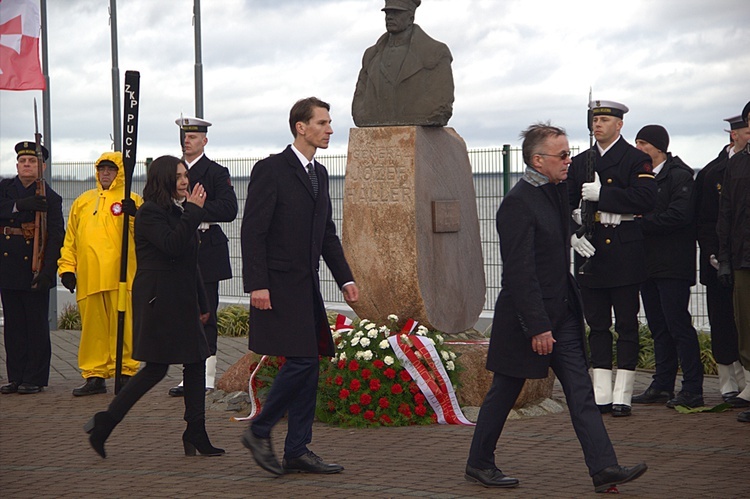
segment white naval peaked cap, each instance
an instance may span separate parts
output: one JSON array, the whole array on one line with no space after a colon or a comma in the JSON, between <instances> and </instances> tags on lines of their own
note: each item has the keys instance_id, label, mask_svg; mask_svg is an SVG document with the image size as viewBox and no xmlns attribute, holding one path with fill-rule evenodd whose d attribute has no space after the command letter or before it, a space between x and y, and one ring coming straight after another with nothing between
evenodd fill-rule
<instances>
[{"instance_id":1,"label":"white naval peaked cap","mask_svg":"<svg viewBox=\"0 0 750 499\"><path fill-rule=\"evenodd\" d=\"M208 127L213 124L200 118L192 117L181 117L174 121L181 129L187 132L200 132L205 133L208 131Z\"/></svg>"},{"instance_id":2,"label":"white naval peaked cap","mask_svg":"<svg viewBox=\"0 0 750 499\"><path fill-rule=\"evenodd\" d=\"M629 108L623 104L614 101L598 100L592 100L589 104L589 108L591 109L594 116L601 115L610 115L622 119L625 113L629 112Z\"/></svg>"}]
</instances>

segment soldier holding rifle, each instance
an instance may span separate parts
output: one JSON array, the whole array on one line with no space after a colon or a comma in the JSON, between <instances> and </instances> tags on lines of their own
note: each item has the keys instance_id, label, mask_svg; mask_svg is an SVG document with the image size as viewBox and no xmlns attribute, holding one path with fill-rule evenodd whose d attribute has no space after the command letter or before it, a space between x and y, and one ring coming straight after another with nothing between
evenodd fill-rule
<instances>
[{"instance_id":1,"label":"soldier holding rifle","mask_svg":"<svg viewBox=\"0 0 750 499\"><path fill-rule=\"evenodd\" d=\"M590 232L590 237L579 231L571 236L571 245L576 253L575 269L583 300L585 317L590 329L589 341L595 398L601 413L611 412L614 416L629 416L631 412L631 400L639 347L637 314L639 310L639 286L646 278L644 238L638 216L653 210L656 198L656 187L650 157L625 141L620 135L627 106L616 102L599 100L589 102L594 136L596 143L592 148L574 157L570 169L568 181L569 200L574 219L579 226L582 221L579 209L582 202L592 209L591 226L584 232ZM617 372L613 391L612 380L612 311L614 307L615 329L617 333ZM593 157L593 175L587 178L586 164L589 154ZM584 258L589 258L583 270Z\"/></svg>"},{"instance_id":2,"label":"soldier holding rifle","mask_svg":"<svg viewBox=\"0 0 750 499\"><path fill-rule=\"evenodd\" d=\"M50 332L48 319L49 291L55 286L57 262L64 235L64 225L62 211L62 199L42 178L50 152L37 141L22 141L15 146L17 156L17 177L0 181L0 281L4 318L4 336L7 364L8 383L0 387L1 394L38 394L48 384L51 353ZM36 213L43 213L47 224L41 223Z\"/></svg>"}]
</instances>

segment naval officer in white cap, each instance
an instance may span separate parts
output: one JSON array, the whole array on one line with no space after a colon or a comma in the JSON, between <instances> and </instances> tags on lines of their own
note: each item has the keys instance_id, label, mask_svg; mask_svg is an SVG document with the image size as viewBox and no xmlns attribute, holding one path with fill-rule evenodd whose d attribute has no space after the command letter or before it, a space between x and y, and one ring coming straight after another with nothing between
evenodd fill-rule
<instances>
[{"instance_id":1,"label":"naval officer in white cap","mask_svg":"<svg viewBox=\"0 0 750 499\"><path fill-rule=\"evenodd\" d=\"M184 159L188 167L188 174L191 190L196 183L200 183L206 191L206 200L203 208L207 214L198 229L201 241L199 252L199 265L208 299L210 315L204 327L211 354L206 361L206 390L214 389L216 371L217 331L217 314L219 298L219 282L232 278L229 254L228 240L219 223L224 222L232 222L238 214L238 205L229 170L225 167L209 159L203 151L208 142L207 133L210 122L194 117L181 117L174 122L180 127L180 139ZM184 396L184 390L181 384L168 390L170 396Z\"/></svg>"},{"instance_id":2,"label":"naval officer in white cap","mask_svg":"<svg viewBox=\"0 0 750 499\"><path fill-rule=\"evenodd\" d=\"M596 101L589 102L595 145L573 158L568 177L569 204L575 221L582 199L595 213L591 240L574 233L570 242L576 253L575 271L583 299L585 319L590 328L589 342L595 399L601 413L610 413L614 416L629 416L631 412L631 400L639 347L638 327L639 287L647 278L644 240L639 215L653 211L656 200L656 185L650 157L627 142L621 135L624 114L628 112L628 107L614 101ZM613 390L612 381L612 312L613 308L617 335L617 371ZM590 155L595 173L594 179L587 179L587 159ZM580 271L584 257L588 259L585 273Z\"/></svg>"}]
</instances>

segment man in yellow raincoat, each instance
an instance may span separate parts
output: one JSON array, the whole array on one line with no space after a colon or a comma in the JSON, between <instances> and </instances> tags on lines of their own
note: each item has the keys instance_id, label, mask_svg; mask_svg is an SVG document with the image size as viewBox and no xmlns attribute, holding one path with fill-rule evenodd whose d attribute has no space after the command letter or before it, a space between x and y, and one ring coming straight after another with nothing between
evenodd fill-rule
<instances>
[{"instance_id":1,"label":"man in yellow raincoat","mask_svg":"<svg viewBox=\"0 0 750 499\"><path fill-rule=\"evenodd\" d=\"M105 379L115 377L118 312L117 308L124 213L125 175L121 152L104 152L95 163L97 187L83 193L73 202L68 219L67 230L58 265L58 271L63 285L72 292L77 291L76 298L82 321L82 329L78 357L78 364L86 383L72 390L73 396L85 396L107 392ZM132 359L132 300L128 295L124 333L121 385L138 371L139 362ZM133 238L134 218L130 217L127 280L127 289L130 296L136 269L135 245ZM125 209L131 216L144 201L138 194L132 193L129 202L125 201Z\"/></svg>"}]
</instances>

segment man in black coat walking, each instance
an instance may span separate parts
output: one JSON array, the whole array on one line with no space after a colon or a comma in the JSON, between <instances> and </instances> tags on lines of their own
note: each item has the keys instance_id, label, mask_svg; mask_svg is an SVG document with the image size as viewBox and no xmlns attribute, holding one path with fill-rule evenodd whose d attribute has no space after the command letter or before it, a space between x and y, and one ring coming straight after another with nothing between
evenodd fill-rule
<instances>
[{"instance_id":1,"label":"man in black coat walking","mask_svg":"<svg viewBox=\"0 0 750 499\"><path fill-rule=\"evenodd\" d=\"M33 140L17 143L15 148L17 155L17 177L0 180L0 286L5 323L4 328L4 341L6 350L8 383L0 387L0 394L34 394L42 391L43 387L48 385L51 353L50 330L48 316L50 289L56 285L57 263L64 236L64 222L62 212L62 198L47 184L45 197L35 195L35 182L38 177L38 161ZM47 238L41 270L35 278L32 271L34 221L37 211L47 212ZM42 152L45 162L49 156L49 151L42 146Z\"/></svg>"},{"instance_id":2,"label":"man in black coat walking","mask_svg":"<svg viewBox=\"0 0 750 499\"><path fill-rule=\"evenodd\" d=\"M570 272L569 215L565 180L571 163L569 145L563 129L538 123L523 132L523 158L527 166L523 176L503 200L496 218L503 264L502 289L497 299L486 368L494 373L492 384L480 410L467 464L465 478L487 487L517 487L518 479L505 476L496 466L494 452L505 422L527 378L546 378L550 366L562 384L574 428L581 444L587 466L597 492L601 492L639 477L647 468L644 463L630 468L620 466L595 401L586 358L582 307L578 288Z\"/></svg>"},{"instance_id":3,"label":"man in black coat walking","mask_svg":"<svg viewBox=\"0 0 750 499\"><path fill-rule=\"evenodd\" d=\"M667 130L659 125L646 125L636 135L636 147L651 157L658 189L655 209L643 216L642 225L645 237L646 255L645 261L649 277L641 286L641 295L650 331L653 339L656 367L652 382L646 392L673 392L679 364L683 373L682 388L676 396L667 401L667 407L673 408L678 405L696 407L703 405L703 371L698 340L689 310L690 288L695 282L696 241L691 200L693 188L693 170L680 159L668 152L669 138ZM634 402L639 403L642 398L636 398Z\"/></svg>"},{"instance_id":4,"label":"man in black coat walking","mask_svg":"<svg viewBox=\"0 0 750 499\"><path fill-rule=\"evenodd\" d=\"M271 473L337 473L343 470L342 465L326 463L306 447L311 442L319 368L319 356L333 356L335 351L320 289L319 267L322 256L348 303L357 302L359 294L333 223L327 169L313 158L318 148L327 148L332 130L328 104L311 96L297 102L290 111L289 124L295 141L283 151L256 163L252 171L241 229L244 291L251 294L249 349L259 354L285 357L286 361L277 374L261 412L245 431L242 440L260 466ZM273 427L288 411L288 430L284 448L283 466L279 465L271 447L270 434Z\"/></svg>"},{"instance_id":5,"label":"man in black coat walking","mask_svg":"<svg viewBox=\"0 0 750 499\"><path fill-rule=\"evenodd\" d=\"M204 207L206 215L199 227L200 242L199 265L209 307L209 316L204 328L211 355L206 361L206 390L214 389L217 359L217 316L219 301L219 282L233 277L230 262L228 240L219 223L224 222L232 222L238 214L238 203L231 181L229 169L207 158L203 150L208 142L207 133L211 123L202 119L190 117L182 117L175 121L181 130L181 143L188 172L191 190L198 182L204 187L206 195ZM183 396L184 390L181 384L168 390L170 396Z\"/></svg>"}]
</instances>

